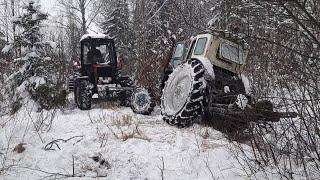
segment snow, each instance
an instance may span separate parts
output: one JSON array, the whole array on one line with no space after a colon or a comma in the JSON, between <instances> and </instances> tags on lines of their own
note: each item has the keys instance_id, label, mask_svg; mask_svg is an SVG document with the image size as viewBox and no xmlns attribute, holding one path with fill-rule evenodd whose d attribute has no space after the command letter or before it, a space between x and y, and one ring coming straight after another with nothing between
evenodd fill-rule
<instances>
[{"instance_id":1,"label":"snow","mask_svg":"<svg viewBox=\"0 0 320 180\"><path fill-rule=\"evenodd\" d=\"M248 78L245 74L242 73L241 75L241 79L244 85L245 89L247 95L251 95L252 93L252 92L249 79Z\"/></svg>"},{"instance_id":2,"label":"snow","mask_svg":"<svg viewBox=\"0 0 320 180\"><path fill-rule=\"evenodd\" d=\"M83 35L80 41L83 41L84 39L91 38L95 39L104 38L109 38L109 36L105 34L99 33L91 33Z\"/></svg>"},{"instance_id":3,"label":"snow","mask_svg":"<svg viewBox=\"0 0 320 180\"><path fill-rule=\"evenodd\" d=\"M42 77L36 77L34 76L29 79L31 83L29 84L33 84L36 86L34 87L35 89L41 85L42 85L46 84L46 80Z\"/></svg>"},{"instance_id":4,"label":"snow","mask_svg":"<svg viewBox=\"0 0 320 180\"><path fill-rule=\"evenodd\" d=\"M54 50L56 50L57 46L57 43L52 41L47 41L44 43L48 45Z\"/></svg>"},{"instance_id":5,"label":"snow","mask_svg":"<svg viewBox=\"0 0 320 180\"><path fill-rule=\"evenodd\" d=\"M224 86L224 93L230 93L230 90L229 86Z\"/></svg>"},{"instance_id":6,"label":"snow","mask_svg":"<svg viewBox=\"0 0 320 180\"><path fill-rule=\"evenodd\" d=\"M52 60L51 57L46 57L45 56L44 61L51 61Z\"/></svg>"},{"instance_id":7,"label":"snow","mask_svg":"<svg viewBox=\"0 0 320 180\"><path fill-rule=\"evenodd\" d=\"M219 15L221 14L215 14L212 19L209 20L207 24L208 24L209 27L212 26L216 25L216 23L219 19Z\"/></svg>"},{"instance_id":8,"label":"snow","mask_svg":"<svg viewBox=\"0 0 320 180\"><path fill-rule=\"evenodd\" d=\"M215 77L214 70L213 71L213 66L209 59L206 58L201 56L197 56L196 59L200 60L204 67L206 71L205 74L205 78L212 79L216 78Z\"/></svg>"},{"instance_id":9,"label":"snow","mask_svg":"<svg viewBox=\"0 0 320 180\"><path fill-rule=\"evenodd\" d=\"M241 94L240 93L237 97L236 104L239 108L243 110L247 107L248 101L247 97L245 95Z\"/></svg>"},{"instance_id":10,"label":"snow","mask_svg":"<svg viewBox=\"0 0 320 180\"><path fill-rule=\"evenodd\" d=\"M191 128L185 129L180 129L170 126L163 121L158 108L151 116L147 116L134 114L130 108L121 108L103 109L96 106L92 111L81 111L72 107L63 111L58 111L53 119L51 127L44 126L40 129L39 134L35 132L34 126L42 122L49 125L50 118L44 118L51 115L55 111L45 111L41 113L37 113L27 106L14 117L8 116L0 117L0 124L6 123L0 131L0 140L3 144L0 150L0 160L6 166L15 165L1 175L5 179L49 179L50 173L57 173L71 175L73 164L76 176L85 176L86 178L106 175L110 179L161 179L161 169L163 168L164 179L175 179L180 180L193 179L210 179L214 178L225 179L241 179L242 173L238 164L229 150L230 145L221 133L212 129L195 125ZM11 150L20 142L26 143L26 150L20 154ZM68 139L73 138L66 142L60 140L52 146L52 150L45 150L46 145L56 139ZM97 154L108 163L101 165L91 159ZM50 178L65 178L57 175ZM8 144L10 149L6 148Z\"/></svg>"},{"instance_id":11,"label":"snow","mask_svg":"<svg viewBox=\"0 0 320 180\"><path fill-rule=\"evenodd\" d=\"M9 45L5 45L5 46L2 50L1 52L6 54L7 52L8 54L11 49L12 51L13 45L11 44L7 44Z\"/></svg>"},{"instance_id":12,"label":"snow","mask_svg":"<svg viewBox=\"0 0 320 180\"><path fill-rule=\"evenodd\" d=\"M37 14L32 14L32 16L31 20L32 20L36 21L38 18Z\"/></svg>"},{"instance_id":13,"label":"snow","mask_svg":"<svg viewBox=\"0 0 320 180\"><path fill-rule=\"evenodd\" d=\"M21 21L21 17L19 16L13 16L11 20L11 22L20 22Z\"/></svg>"},{"instance_id":14,"label":"snow","mask_svg":"<svg viewBox=\"0 0 320 180\"><path fill-rule=\"evenodd\" d=\"M34 51L29 53L25 56L27 57L32 58L39 58L39 55Z\"/></svg>"},{"instance_id":15,"label":"snow","mask_svg":"<svg viewBox=\"0 0 320 180\"><path fill-rule=\"evenodd\" d=\"M26 97L28 95L27 90L27 88L26 87L30 84L26 81L24 81L19 87L18 86L16 90L17 92L17 93L23 97Z\"/></svg>"}]
</instances>

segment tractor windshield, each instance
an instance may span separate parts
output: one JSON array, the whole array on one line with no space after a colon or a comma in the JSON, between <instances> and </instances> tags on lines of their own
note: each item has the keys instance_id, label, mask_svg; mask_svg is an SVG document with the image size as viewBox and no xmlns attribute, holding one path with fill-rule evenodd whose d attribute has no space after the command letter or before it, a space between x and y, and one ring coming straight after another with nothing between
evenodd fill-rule
<instances>
[{"instance_id":1,"label":"tractor windshield","mask_svg":"<svg viewBox=\"0 0 320 180\"><path fill-rule=\"evenodd\" d=\"M244 51L242 47L238 45L233 45L226 42L225 42L220 45L220 57L227 60L234 62L238 64L243 64L244 62Z\"/></svg>"},{"instance_id":2,"label":"tractor windshield","mask_svg":"<svg viewBox=\"0 0 320 180\"><path fill-rule=\"evenodd\" d=\"M110 53L111 47L110 49L110 44L105 42L98 42L92 43L86 42L84 43L83 52L83 63L86 64L105 63L110 63Z\"/></svg>"},{"instance_id":3,"label":"tractor windshield","mask_svg":"<svg viewBox=\"0 0 320 180\"><path fill-rule=\"evenodd\" d=\"M184 57L186 54L186 47L185 42L179 42L176 46L173 56L171 60L171 65L174 69L175 68L179 65L181 64L184 59Z\"/></svg>"}]
</instances>

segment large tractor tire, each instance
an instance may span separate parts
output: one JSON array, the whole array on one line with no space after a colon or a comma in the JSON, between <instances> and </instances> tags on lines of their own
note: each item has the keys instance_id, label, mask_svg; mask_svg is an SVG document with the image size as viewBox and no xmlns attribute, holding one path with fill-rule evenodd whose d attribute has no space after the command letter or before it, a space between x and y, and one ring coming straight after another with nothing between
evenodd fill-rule
<instances>
[{"instance_id":1,"label":"large tractor tire","mask_svg":"<svg viewBox=\"0 0 320 180\"><path fill-rule=\"evenodd\" d=\"M163 120L169 124L174 125L181 128L190 126L194 123L195 119L203 115L204 107L203 108L204 97L204 93L206 86L206 82L204 78L205 69L202 63L198 60L192 59L183 64L176 68L173 72L169 77L163 90L163 93L161 99L161 112L163 116Z\"/></svg>"},{"instance_id":2,"label":"large tractor tire","mask_svg":"<svg viewBox=\"0 0 320 180\"><path fill-rule=\"evenodd\" d=\"M154 110L155 104L150 94L147 90L142 88L139 88L133 92L131 99L131 107L134 112L138 114L150 115L153 110Z\"/></svg>"},{"instance_id":3,"label":"large tractor tire","mask_svg":"<svg viewBox=\"0 0 320 180\"><path fill-rule=\"evenodd\" d=\"M92 105L92 92L91 83L87 80L77 80L75 90L75 101L79 109L84 110L90 110Z\"/></svg>"}]
</instances>

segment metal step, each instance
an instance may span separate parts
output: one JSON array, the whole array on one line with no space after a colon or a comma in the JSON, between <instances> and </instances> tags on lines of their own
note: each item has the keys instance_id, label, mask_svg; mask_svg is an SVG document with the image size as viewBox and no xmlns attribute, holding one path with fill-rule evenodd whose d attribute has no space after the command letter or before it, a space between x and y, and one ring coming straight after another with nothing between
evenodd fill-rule
<instances>
[{"instance_id":1,"label":"metal step","mask_svg":"<svg viewBox=\"0 0 320 180\"><path fill-rule=\"evenodd\" d=\"M74 90L74 81L73 80L69 80L68 83L68 88L69 92L75 91Z\"/></svg>"}]
</instances>

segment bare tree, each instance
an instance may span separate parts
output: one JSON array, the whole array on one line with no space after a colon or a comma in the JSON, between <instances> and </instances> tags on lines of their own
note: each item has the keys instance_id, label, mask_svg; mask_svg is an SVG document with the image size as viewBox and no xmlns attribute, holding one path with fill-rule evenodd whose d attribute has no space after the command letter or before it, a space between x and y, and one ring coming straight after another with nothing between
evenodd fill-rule
<instances>
[{"instance_id":1,"label":"bare tree","mask_svg":"<svg viewBox=\"0 0 320 180\"><path fill-rule=\"evenodd\" d=\"M95 20L97 16L100 12L101 4L101 2L96 0L78 0L74 1L70 0L67 1L59 0L59 2L62 6L65 12L65 14L68 14L68 18L72 18L72 20L73 20L81 26L81 33L82 35L87 33L89 28ZM71 10L66 12L65 10Z\"/></svg>"}]
</instances>

